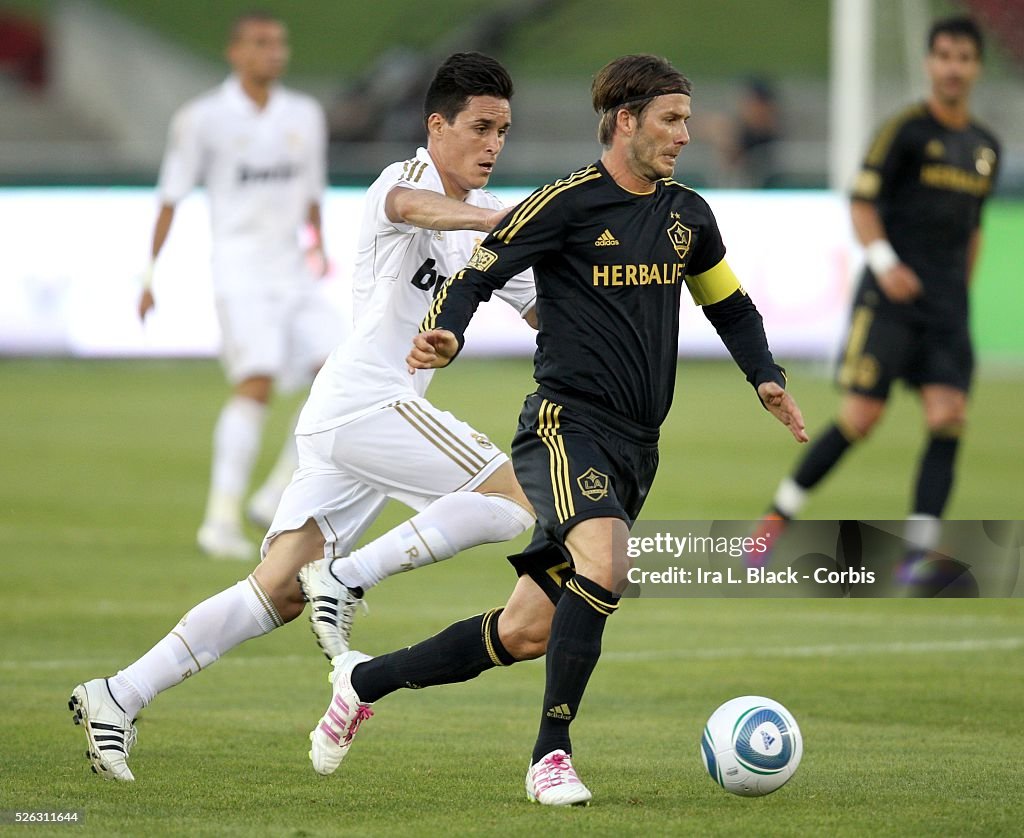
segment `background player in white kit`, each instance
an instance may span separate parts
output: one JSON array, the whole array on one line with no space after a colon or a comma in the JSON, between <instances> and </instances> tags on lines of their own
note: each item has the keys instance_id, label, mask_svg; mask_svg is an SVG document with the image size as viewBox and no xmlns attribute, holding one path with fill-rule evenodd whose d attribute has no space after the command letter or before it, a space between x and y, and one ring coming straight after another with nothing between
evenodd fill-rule
<instances>
[{"instance_id":1,"label":"background player in white kit","mask_svg":"<svg viewBox=\"0 0 1024 838\"><path fill-rule=\"evenodd\" d=\"M272 389L304 388L347 331L343 320L327 303L306 267L298 233L306 225L313 231L321 270L327 269L322 250L320 203L326 180L326 122L317 101L276 84L288 61L287 31L283 22L266 13L249 13L238 18L231 29L227 55L234 72L219 87L187 103L174 117L158 186L160 207L153 234L152 257L154 263L170 231L177 203L200 183L205 185L211 209L214 289L222 339L222 363L234 391L222 410L214 431L211 479L205 517L197 535L200 547L211 555L242 559L255 558L256 547L242 535L242 505L257 455ZM294 441L290 433L266 483L251 496L248 509L251 518L266 527L297 464ZM156 303L150 285L152 265L146 274L138 312L143 319Z\"/></svg>"},{"instance_id":2,"label":"background player in white kit","mask_svg":"<svg viewBox=\"0 0 1024 838\"><path fill-rule=\"evenodd\" d=\"M229 649L298 617L306 604L295 575L309 562L323 557L313 583L348 590L330 573L330 560L346 556L390 496L419 511L409 520L341 562L354 576L341 575L348 586L368 587L390 574L442 560L476 544L514 539L535 520L507 456L473 428L423 399L431 371L408 372L405 362L409 335L415 333L443 276L464 266L473 254L477 231L488 231L506 214L497 199L484 190L510 125L511 80L498 62L474 52L452 55L437 71L424 102L428 144L413 159L389 165L368 192L355 273L356 330L331 355L316 380L297 427L299 467L284 494L263 548L264 560L247 579L197 605L149 652L113 677L93 679L75 688L70 703L76 722L84 722L93 770L107 779L134 780L125 760L136 736L132 718L159 693L210 665ZM500 611L491 611L457 625L455 642L480 654L509 648L497 643ZM500 295L533 322L534 286L531 274L510 280ZM516 632L516 626L502 624L502 632Z\"/></svg>"}]
</instances>

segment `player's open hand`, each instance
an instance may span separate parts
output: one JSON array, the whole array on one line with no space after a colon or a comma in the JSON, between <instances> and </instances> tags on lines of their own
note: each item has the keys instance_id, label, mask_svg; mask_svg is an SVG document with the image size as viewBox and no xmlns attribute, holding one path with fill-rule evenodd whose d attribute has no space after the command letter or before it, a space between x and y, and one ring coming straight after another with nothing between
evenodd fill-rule
<instances>
[{"instance_id":1,"label":"player's open hand","mask_svg":"<svg viewBox=\"0 0 1024 838\"><path fill-rule=\"evenodd\" d=\"M459 348L458 341L454 334L448 330L436 329L417 334L413 339L413 345L406 359L407 365L411 374L418 369L427 369L440 368L448 365L457 353Z\"/></svg>"},{"instance_id":2,"label":"player's open hand","mask_svg":"<svg viewBox=\"0 0 1024 838\"><path fill-rule=\"evenodd\" d=\"M879 286L887 298L893 303L908 303L920 296L922 289L921 283L915 272L909 267L902 263L898 263L878 278Z\"/></svg>"},{"instance_id":3,"label":"player's open hand","mask_svg":"<svg viewBox=\"0 0 1024 838\"><path fill-rule=\"evenodd\" d=\"M805 443L809 441L801 411L792 396L778 384L770 381L761 383L757 389L759 397L766 408L783 424L788 428L796 441Z\"/></svg>"},{"instance_id":4,"label":"player's open hand","mask_svg":"<svg viewBox=\"0 0 1024 838\"><path fill-rule=\"evenodd\" d=\"M140 320L144 322L147 314L155 308L155 299L151 289L145 288L141 293L138 302L137 309Z\"/></svg>"}]
</instances>

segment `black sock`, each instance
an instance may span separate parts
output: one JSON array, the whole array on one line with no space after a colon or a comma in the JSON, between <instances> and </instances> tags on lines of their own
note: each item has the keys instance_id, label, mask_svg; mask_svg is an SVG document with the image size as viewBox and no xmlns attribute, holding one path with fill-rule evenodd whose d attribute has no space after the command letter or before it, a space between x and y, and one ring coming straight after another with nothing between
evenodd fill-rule
<instances>
[{"instance_id":1,"label":"black sock","mask_svg":"<svg viewBox=\"0 0 1024 838\"><path fill-rule=\"evenodd\" d=\"M793 480L802 488L809 489L815 486L836 464L853 442L844 435L838 425L834 423L819 437L801 462L793 476Z\"/></svg>"},{"instance_id":2,"label":"black sock","mask_svg":"<svg viewBox=\"0 0 1024 838\"><path fill-rule=\"evenodd\" d=\"M559 749L571 753L569 726L576 713L587 684L600 656L602 635L607 618L618 606L618 598L595 582L576 574L565 586L554 615L547 649L546 680L542 720L532 760L534 764L552 751Z\"/></svg>"},{"instance_id":3,"label":"black sock","mask_svg":"<svg viewBox=\"0 0 1024 838\"><path fill-rule=\"evenodd\" d=\"M954 472L954 464L959 442L959 438L932 436L921 459L915 492L914 513L931 515L937 518L941 517L952 488Z\"/></svg>"},{"instance_id":4,"label":"black sock","mask_svg":"<svg viewBox=\"0 0 1024 838\"><path fill-rule=\"evenodd\" d=\"M498 618L504 609L498 608L453 624L430 638L412 646L374 658L355 667L352 673L352 684L361 701L371 703L392 692L403 688L416 689L424 687L466 681L493 667L510 665L516 661L503 646L498 636Z\"/></svg>"}]
</instances>

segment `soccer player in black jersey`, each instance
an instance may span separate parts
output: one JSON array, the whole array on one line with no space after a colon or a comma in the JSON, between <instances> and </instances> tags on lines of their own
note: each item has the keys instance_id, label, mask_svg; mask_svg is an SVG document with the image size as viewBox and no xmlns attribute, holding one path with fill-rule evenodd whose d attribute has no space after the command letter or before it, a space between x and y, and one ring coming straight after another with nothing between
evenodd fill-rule
<instances>
[{"instance_id":1,"label":"soccer player in black jersey","mask_svg":"<svg viewBox=\"0 0 1024 838\"><path fill-rule=\"evenodd\" d=\"M376 658L336 658L331 712L346 734L338 743L346 752L371 703L397 689L466 681L488 669L547 654L547 677L540 732L525 783L530 799L549 805L585 804L592 798L572 767L569 729L599 655L605 621L617 608L626 573L625 540L651 486L657 465L659 428L670 407L677 360L678 314L683 285L713 324L763 404L801 443L807 440L800 409L784 388L785 376L768 349L761 318L724 259L725 250L712 210L699 195L671 179L677 156L689 140L690 82L663 58L633 54L609 63L594 79L593 96L604 153L599 161L532 193L480 244L466 269L455 273L441 288L407 359L411 368L442 368L456 356L476 305L526 267L533 266L538 296L537 392L527 397L512 448L515 471L539 519L535 538L524 553L510 558L520 577L506 606L462 621L417 644Z\"/></svg>"},{"instance_id":2,"label":"soccer player in black jersey","mask_svg":"<svg viewBox=\"0 0 1024 838\"><path fill-rule=\"evenodd\" d=\"M540 731L527 778L527 795L541 803L559 805L587 803L592 796L572 768L569 729L598 658L605 621L617 608L627 569L623 549L629 528L640 511L655 474L659 428L671 405L676 365L680 303L683 285L713 324L765 407L803 443L807 438L799 408L784 388L786 378L769 351L759 314L725 261L725 250L712 210L698 194L671 179L677 156L688 141L691 84L667 60L635 54L618 59L601 70L593 84L593 104L601 117L599 137L605 151L599 161L534 192L477 249L467 268L453 276L440 291L408 358L411 368L430 368L448 365L462 346L464 332L478 304L524 267L533 266L537 284L539 329L535 368L538 391L527 398L511 450L517 474L538 516L539 535L524 554L513 559L525 582L529 578L556 603L547 650L547 678ZM353 670L355 692L372 687L373 660ZM509 602L491 644L502 639L502 619L512 618ZM388 655L376 667L386 671Z\"/></svg>"},{"instance_id":3,"label":"soccer player in black jersey","mask_svg":"<svg viewBox=\"0 0 1024 838\"><path fill-rule=\"evenodd\" d=\"M981 70L983 43L981 32L969 18L957 17L938 21L930 29L926 67L932 89L926 101L910 107L881 125L853 187L851 213L855 233L866 251L867 263L854 300L850 328L838 372L838 384L844 392L836 420L821 434L792 475L781 482L762 529L778 532L803 508L808 492L830 472L850 446L869 435L883 415L892 383L900 378L919 392L929 436L920 461L912 509L904 533L911 549L898 577L913 578L915 562L938 543L941 517L953 484L955 456L964 427L973 360L968 321L968 289L979 245L982 205L993 188L998 170L999 142L970 116L969 97Z\"/></svg>"}]
</instances>

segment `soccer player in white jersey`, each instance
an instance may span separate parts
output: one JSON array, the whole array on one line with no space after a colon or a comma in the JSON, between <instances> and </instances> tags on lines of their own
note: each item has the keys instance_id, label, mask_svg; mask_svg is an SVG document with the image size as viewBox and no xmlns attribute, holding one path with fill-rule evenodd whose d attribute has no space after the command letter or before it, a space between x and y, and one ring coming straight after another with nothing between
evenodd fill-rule
<instances>
[{"instance_id":1,"label":"soccer player in white jersey","mask_svg":"<svg viewBox=\"0 0 1024 838\"><path fill-rule=\"evenodd\" d=\"M309 257L326 270L322 249L320 200L325 187L326 125L322 109L314 99L276 84L288 60L287 30L280 20L266 13L249 13L238 18L232 28L226 53L234 72L218 87L187 103L174 117L158 186L160 206L153 235L151 256L154 264L172 227L176 204L199 184L205 185L211 211L214 291L222 336L222 362L233 391L214 428L211 479L205 517L197 535L200 548L212 556L241 559L256 558L256 546L244 537L241 524L242 506L256 458L272 389L286 390L307 386L331 350L343 339L347 330L341 316L328 305L306 263L299 235L304 226L311 230L319 252ZM297 465L294 439L290 433L266 482L249 498L249 516L265 527L272 518L282 492ZM139 302L139 314L143 320L155 304L150 263Z\"/></svg>"},{"instance_id":2,"label":"soccer player in white jersey","mask_svg":"<svg viewBox=\"0 0 1024 838\"><path fill-rule=\"evenodd\" d=\"M104 778L135 779L125 760L135 739L134 716L159 693L209 666L228 650L298 617L306 604L296 574L318 557L321 568L310 582L319 591L369 586L394 573L442 560L472 546L515 538L534 522L532 509L516 480L509 459L482 434L423 398L431 372L409 372L405 363L409 335L415 332L443 278L472 260L478 231L490 231L506 214L499 201L484 190L510 127L511 80L499 63L476 52L452 55L438 70L428 90L424 107L428 144L413 159L388 166L368 193L356 269L356 330L331 355L317 377L297 427L299 466L285 492L263 547L263 560L248 578L197 605L144 656L112 677L95 679L76 686L69 703L77 723L84 723L93 770ZM517 630L494 610L458 624L451 633L452 659L507 657L500 632ZM349 557L354 545L390 496L418 511L409 521ZM513 278L500 295L535 325L532 273ZM330 570L340 564L341 582Z\"/></svg>"}]
</instances>

